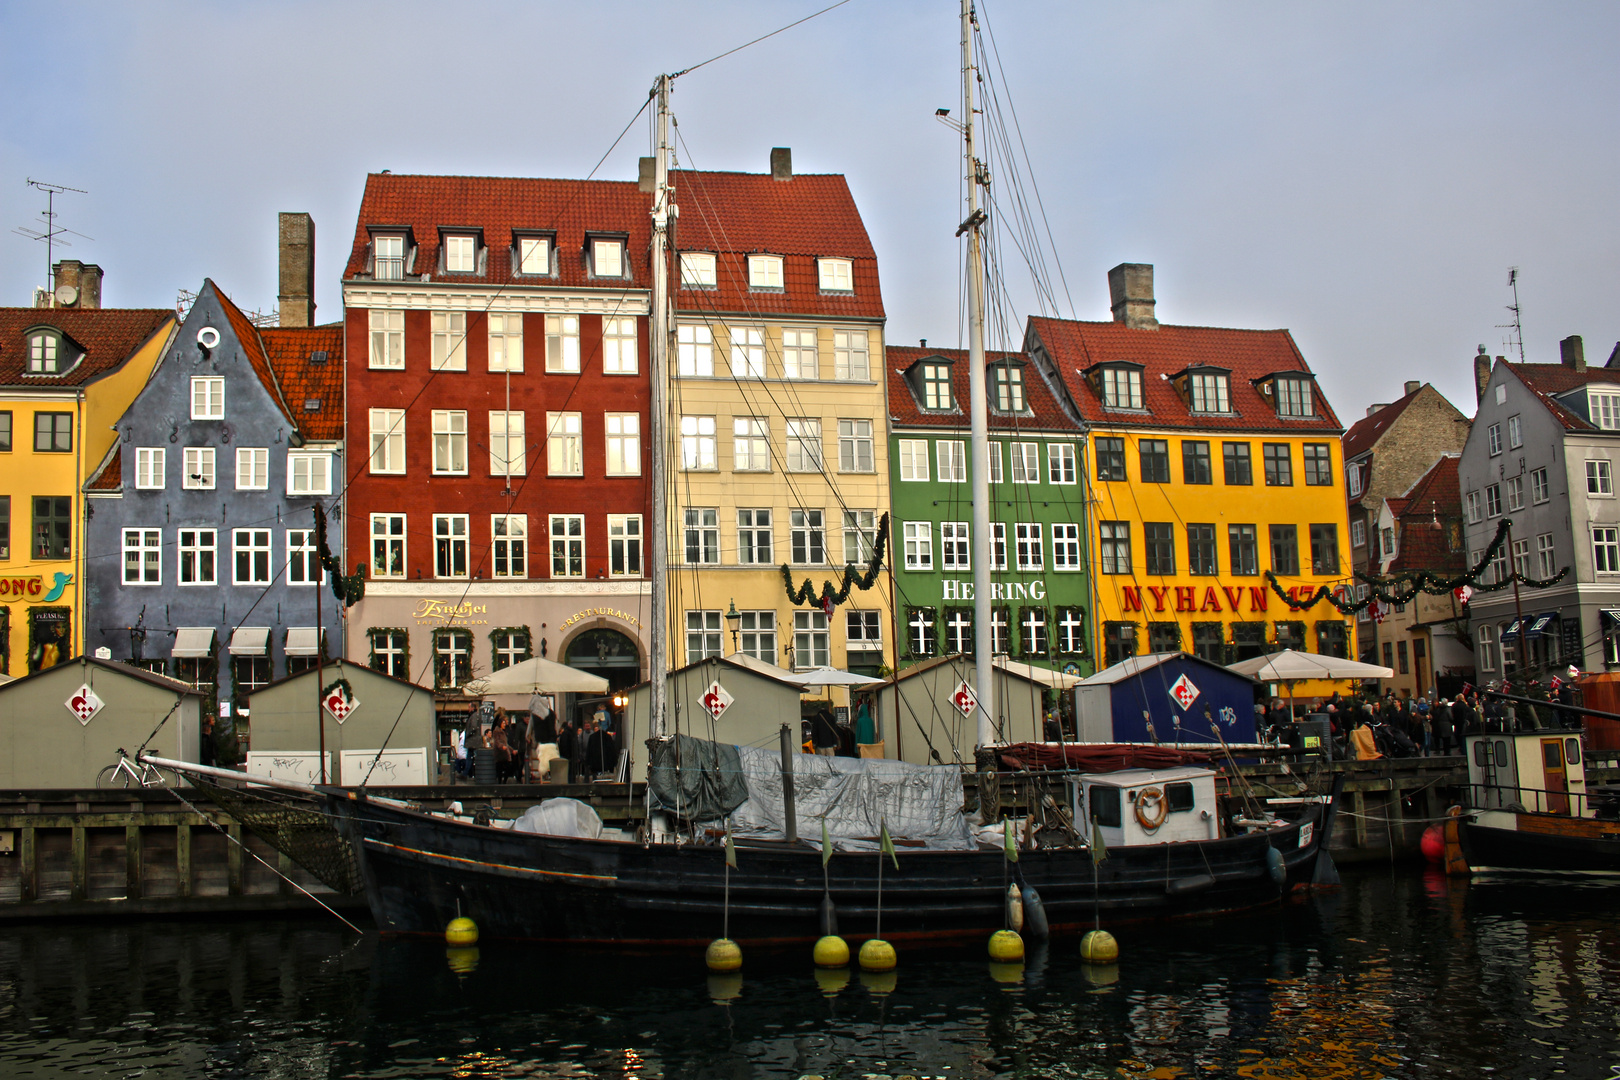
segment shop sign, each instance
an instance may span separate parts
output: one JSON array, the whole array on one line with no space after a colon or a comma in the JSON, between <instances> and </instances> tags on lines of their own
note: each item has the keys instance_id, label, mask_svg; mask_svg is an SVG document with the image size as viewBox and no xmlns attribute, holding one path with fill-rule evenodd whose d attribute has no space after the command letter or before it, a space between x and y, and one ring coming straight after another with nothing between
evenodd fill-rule
<instances>
[{"instance_id":1,"label":"shop sign","mask_svg":"<svg viewBox=\"0 0 1620 1080\"><path fill-rule=\"evenodd\" d=\"M322 701L324 707L340 725L360 706L360 702L353 695L352 690L344 680L331 685L323 694Z\"/></svg>"},{"instance_id":2,"label":"shop sign","mask_svg":"<svg viewBox=\"0 0 1620 1080\"><path fill-rule=\"evenodd\" d=\"M47 591L42 575L18 577L0 577L0 602L36 601L42 603L56 602L73 579L71 574L56 572L53 576L53 583Z\"/></svg>"},{"instance_id":3,"label":"shop sign","mask_svg":"<svg viewBox=\"0 0 1620 1080\"><path fill-rule=\"evenodd\" d=\"M637 627L641 625L636 617L626 612L606 607L596 607L581 610L560 623L558 628L564 630L587 619L599 617L611 617Z\"/></svg>"},{"instance_id":4,"label":"shop sign","mask_svg":"<svg viewBox=\"0 0 1620 1080\"><path fill-rule=\"evenodd\" d=\"M104 707L104 703L87 684L83 684L64 704L69 712L83 725L87 725L94 716Z\"/></svg>"},{"instance_id":5,"label":"shop sign","mask_svg":"<svg viewBox=\"0 0 1620 1080\"><path fill-rule=\"evenodd\" d=\"M475 604L468 602L455 602L424 598L418 601L418 607L411 617L420 625L443 625L466 626L487 624L487 619L472 617L487 614L487 604Z\"/></svg>"},{"instance_id":6,"label":"shop sign","mask_svg":"<svg viewBox=\"0 0 1620 1080\"><path fill-rule=\"evenodd\" d=\"M990 582L991 602L1021 599L1040 601L1046 599L1047 591L1044 579L1030 582ZM955 600L965 602L975 599L974 581L959 579L942 579L942 601Z\"/></svg>"}]
</instances>

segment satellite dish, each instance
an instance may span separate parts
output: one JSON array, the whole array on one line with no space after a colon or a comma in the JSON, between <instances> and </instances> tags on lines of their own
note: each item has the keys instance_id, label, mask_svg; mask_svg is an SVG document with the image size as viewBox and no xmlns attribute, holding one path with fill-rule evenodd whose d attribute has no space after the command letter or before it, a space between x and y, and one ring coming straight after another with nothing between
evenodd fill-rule
<instances>
[{"instance_id":1,"label":"satellite dish","mask_svg":"<svg viewBox=\"0 0 1620 1080\"><path fill-rule=\"evenodd\" d=\"M70 284L64 284L57 287L54 294L56 303L61 306L72 306L79 297L79 288Z\"/></svg>"}]
</instances>

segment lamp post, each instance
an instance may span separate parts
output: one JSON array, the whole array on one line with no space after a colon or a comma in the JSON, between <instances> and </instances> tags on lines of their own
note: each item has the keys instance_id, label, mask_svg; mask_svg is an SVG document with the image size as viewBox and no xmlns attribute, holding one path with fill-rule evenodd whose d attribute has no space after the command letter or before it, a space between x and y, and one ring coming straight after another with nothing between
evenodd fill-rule
<instances>
[{"instance_id":1,"label":"lamp post","mask_svg":"<svg viewBox=\"0 0 1620 1080\"><path fill-rule=\"evenodd\" d=\"M739 630L742 614L736 609L734 599L732 599L729 608L724 617L728 625L732 637L734 653L738 651L738 640Z\"/></svg>"}]
</instances>

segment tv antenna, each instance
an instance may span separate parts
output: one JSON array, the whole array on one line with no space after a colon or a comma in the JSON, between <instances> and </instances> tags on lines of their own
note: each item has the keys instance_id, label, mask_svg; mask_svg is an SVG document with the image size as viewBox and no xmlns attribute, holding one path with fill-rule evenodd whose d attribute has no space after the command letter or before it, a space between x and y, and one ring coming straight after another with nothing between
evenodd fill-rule
<instances>
[{"instance_id":1,"label":"tv antenna","mask_svg":"<svg viewBox=\"0 0 1620 1080\"><path fill-rule=\"evenodd\" d=\"M1508 324L1497 324L1497 328L1506 329L1510 331L1504 343L1505 351L1512 352L1516 347L1521 364L1525 362L1521 318L1521 308L1517 290L1517 280L1519 267L1509 267L1508 285L1513 293L1513 303L1505 307L1512 313L1512 322Z\"/></svg>"},{"instance_id":2,"label":"tv antenna","mask_svg":"<svg viewBox=\"0 0 1620 1080\"><path fill-rule=\"evenodd\" d=\"M46 223L43 231L27 226L15 228L14 233L30 239L44 241L47 246L46 285L49 292L53 283L54 245L60 243L65 247L72 247L71 243L64 239L57 239L65 234L69 234L93 241L92 237L56 225L54 209L54 195L60 193L89 193L85 190L28 178L27 185L47 193L47 210L41 213Z\"/></svg>"}]
</instances>

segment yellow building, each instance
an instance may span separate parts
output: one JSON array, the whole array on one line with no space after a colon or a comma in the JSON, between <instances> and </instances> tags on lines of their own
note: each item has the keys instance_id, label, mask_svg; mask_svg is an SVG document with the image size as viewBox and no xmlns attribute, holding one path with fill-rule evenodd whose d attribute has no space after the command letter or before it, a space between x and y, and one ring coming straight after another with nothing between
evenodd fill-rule
<instances>
[{"instance_id":1,"label":"yellow building","mask_svg":"<svg viewBox=\"0 0 1620 1080\"><path fill-rule=\"evenodd\" d=\"M1128 264L1109 272L1115 321L1104 323L1031 318L1026 349L1087 428L1086 473L1098 667L1112 665L1131 655L1185 650L1221 665L1285 648L1349 656L1349 621L1325 601L1296 613L1270 584L1268 570L1284 594L1307 596L1324 586L1348 597L1347 511L1339 488L1341 427L1288 332L1160 325L1153 315L1152 266Z\"/></svg>"},{"instance_id":2,"label":"yellow building","mask_svg":"<svg viewBox=\"0 0 1620 1080\"><path fill-rule=\"evenodd\" d=\"M42 670L83 652L85 567L89 558L120 558L118 551L86 552L82 544L85 504L80 487L115 446L114 425L149 377L177 323L173 310L101 309L87 304L99 303L99 268L59 263L55 308L0 308L0 673L18 676ZM74 280L63 281L66 268Z\"/></svg>"},{"instance_id":3,"label":"yellow building","mask_svg":"<svg viewBox=\"0 0 1620 1080\"><path fill-rule=\"evenodd\" d=\"M875 254L842 175L793 176L786 150L776 150L772 175L682 172L673 176L681 215L675 248L680 277L676 308L676 351L670 362L669 455L671 667L736 651L789 668L828 666L869 674L894 665L890 595L886 574L826 611L819 601L825 582L841 583L846 563L867 571L888 499L885 396L882 372L884 317ZM796 587L809 579L817 600L794 604L783 581L781 566L789 563Z\"/></svg>"}]
</instances>

